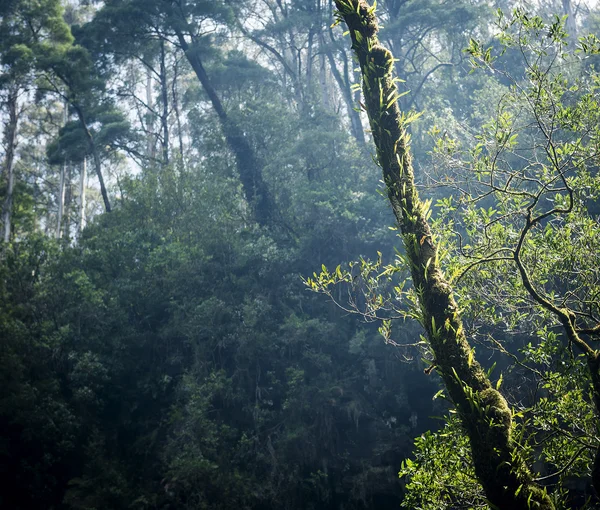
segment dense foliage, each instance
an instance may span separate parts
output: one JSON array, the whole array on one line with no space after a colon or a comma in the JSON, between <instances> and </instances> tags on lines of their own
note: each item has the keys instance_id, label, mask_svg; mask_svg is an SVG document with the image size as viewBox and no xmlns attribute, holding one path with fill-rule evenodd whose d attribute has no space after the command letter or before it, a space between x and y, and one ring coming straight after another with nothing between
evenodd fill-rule
<instances>
[{"instance_id":1,"label":"dense foliage","mask_svg":"<svg viewBox=\"0 0 600 510\"><path fill-rule=\"evenodd\" d=\"M325 0L216 2L11 0L0 3L0 102L4 136L1 157L2 243L0 247L0 507L15 509L353 509L406 508L485 508L487 503L475 478L467 441L456 419L440 420L450 406L435 394L441 389L412 310L397 303L414 294L408 284L386 300L379 275L401 274L402 267L383 263L398 255L391 211L377 192L381 185L348 40L334 23L334 2ZM556 318L533 306L507 264L484 265L521 228L511 212L523 206L513 194L496 207L480 190L492 154L507 165L535 156L542 144L519 117L530 92L510 87L532 72L519 56L517 40L495 40L495 16L487 1L380 1L381 40L395 51L400 78L398 104L424 113L410 128L417 176L434 194L436 233L454 254L443 263L456 279L469 331L494 362L510 405L519 411L517 427L527 460L535 460L535 473L558 474L545 481L557 502L579 508L596 501L588 482L598 438L585 363L556 327ZM549 95L538 106L561 105L555 146L562 160L583 162L569 178L578 198L567 215L532 232L524 257L548 295L593 321L597 317L598 223L597 117L594 39L588 37L585 56L561 73L548 74ZM302 279L320 272L350 285L327 289L331 299L308 291ZM581 6L573 26L583 34L594 30L595 16ZM569 8L570 1L540 8L540 15ZM326 271L352 259L359 261L347 272ZM562 207L565 197L555 190L546 202ZM472 73L469 56L486 68Z\"/></svg>"}]
</instances>

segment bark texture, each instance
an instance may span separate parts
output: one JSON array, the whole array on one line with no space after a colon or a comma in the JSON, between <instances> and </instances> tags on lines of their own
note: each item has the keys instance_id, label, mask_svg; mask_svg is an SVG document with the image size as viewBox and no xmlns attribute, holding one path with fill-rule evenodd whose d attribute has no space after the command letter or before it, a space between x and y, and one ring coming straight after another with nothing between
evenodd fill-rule
<instances>
[{"instance_id":1,"label":"bark texture","mask_svg":"<svg viewBox=\"0 0 600 510\"><path fill-rule=\"evenodd\" d=\"M63 163L60 168L59 183L59 187L57 201L58 201L57 222L55 237L56 239L60 239L62 236L62 228L64 211L65 197L65 185L66 169L66 165L67 164Z\"/></svg>"},{"instance_id":2,"label":"bark texture","mask_svg":"<svg viewBox=\"0 0 600 510\"><path fill-rule=\"evenodd\" d=\"M86 191L87 167L87 158L84 158L81 167L80 175L79 192L79 207L78 230L80 235L85 226L85 219L86 197L85 195Z\"/></svg>"},{"instance_id":3,"label":"bark texture","mask_svg":"<svg viewBox=\"0 0 600 510\"><path fill-rule=\"evenodd\" d=\"M160 73L161 95L162 108L161 123L163 134L161 143L162 147L162 158L164 166L169 164L169 146L170 142L169 131L169 108L168 89L167 76L166 57L164 40L161 39L160 44Z\"/></svg>"},{"instance_id":4,"label":"bark texture","mask_svg":"<svg viewBox=\"0 0 600 510\"><path fill-rule=\"evenodd\" d=\"M8 122L5 129L6 155L5 156L5 170L7 182L7 188L6 197L3 206L3 220L4 226L3 239L6 244L10 241L11 233L11 224L15 179L14 170L14 165L15 153L17 145L17 132L19 116L18 107L18 90L16 89L10 92L7 102L8 106Z\"/></svg>"},{"instance_id":5,"label":"bark texture","mask_svg":"<svg viewBox=\"0 0 600 510\"><path fill-rule=\"evenodd\" d=\"M59 187L57 199L58 203L57 219L57 223L55 235L56 240L62 238L62 227L65 198L65 187L66 165L66 161L64 161L60 168L59 181ZM65 100L63 107L63 126L67 125L68 117L68 104Z\"/></svg>"},{"instance_id":6,"label":"bark texture","mask_svg":"<svg viewBox=\"0 0 600 510\"><path fill-rule=\"evenodd\" d=\"M435 364L455 405L470 441L475 470L492 507L509 510L554 509L554 505L544 490L533 481L533 475L522 458L512 438L512 414L503 396L493 388L483 369L474 358L474 353L467 340L452 290L439 265L437 246L427 220L428 206L420 200L416 189L409 145L410 138L405 129L405 116L400 112L397 102L397 90L392 76L394 62L392 54L379 44L377 37L378 28L373 7L363 0L335 0L339 15L347 25L361 70L363 92L378 159L382 169L388 197L400 229L411 268L413 283L419 295L422 317L430 344L435 356Z\"/></svg>"}]
</instances>

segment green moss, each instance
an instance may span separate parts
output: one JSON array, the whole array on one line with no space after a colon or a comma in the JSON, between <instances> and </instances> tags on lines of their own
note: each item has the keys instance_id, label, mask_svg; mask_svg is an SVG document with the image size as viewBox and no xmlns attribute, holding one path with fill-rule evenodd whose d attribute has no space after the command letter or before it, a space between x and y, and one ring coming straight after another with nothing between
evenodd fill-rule
<instances>
[{"instance_id":1,"label":"green moss","mask_svg":"<svg viewBox=\"0 0 600 510\"><path fill-rule=\"evenodd\" d=\"M487 418L491 418L498 427L499 428L503 429L503 434L507 440L510 438L510 432L512 424L512 414L504 397L496 390L492 388L488 388L478 393Z\"/></svg>"},{"instance_id":2,"label":"green moss","mask_svg":"<svg viewBox=\"0 0 600 510\"><path fill-rule=\"evenodd\" d=\"M378 75L382 77L391 75L392 72L394 59L392 54L389 50L378 44L373 46L369 54L369 57L380 73L382 73Z\"/></svg>"},{"instance_id":3,"label":"green moss","mask_svg":"<svg viewBox=\"0 0 600 510\"><path fill-rule=\"evenodd\" d=\"M363 28L362 32L364 36L371 37L375 36L378 31L378 27L377 20L375 14L375 10L370 7L365 0L359 0L359 17L361 21Z\"/></svg>"},{"instance_id":4,"label":"green moss","mask_svg":"<svg viewBox=\"0 0 600 510\"><path fill-rule=\"evenodd\" d=\"M379 44L376 36L377 26L373 9L363 0L336 0L350 31L363 76L363 91L379 160L391 203L402 233L415 287L419 296L423 324L426 329L437 364L450 396L457 406L462 421L471 441L475 470L491 502L499 508L508 509L553 508L550 500L533 482L532 475L511 440L512 414L503 396L492 387L485 373L475 359L466 339L451 288L437 262L436 249L427 220L427 207L420 201L416 190L409 148L409 138L405 131L405 117L401 113L395 100L396 86L393 80L394 59L391 52Z\"/></svg>"},{"instance_id":5,"label":"green moss","mask_svg":"<svg viewBox=\"0 0 600 510\"><path fill-rule=\"evenodd\" d=\"M336 0L336 6L338 10L343 16L350 30L358 30L362 36L372 38L378 33L378 26L375 11L365 0Z\"/></svg>"}]
</instances>

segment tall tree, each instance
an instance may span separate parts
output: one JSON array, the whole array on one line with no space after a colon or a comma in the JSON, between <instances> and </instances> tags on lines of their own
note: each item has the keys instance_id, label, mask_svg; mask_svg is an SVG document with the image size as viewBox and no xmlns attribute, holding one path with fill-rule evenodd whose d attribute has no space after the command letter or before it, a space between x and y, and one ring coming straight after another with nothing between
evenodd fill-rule
<instances>
[{"instance_id":1,"label":"tall tree","mask_svg":"<svg viewBox=\"0 0 600 510\"><path fill-rule=\"evenodd\" d=\"M360 90L355 90L354 83L354 72L351 58L347 55L346 50L340 40L335 37L331 26L328 31L330 39L330 43L324 46L324 51L330 64L331 72L335 79L344 100L350 122L351 132L354 137L361 146L365 143L365 134L358 106L360 103ZM336 59L336 49L341 61L340 65Z\"/></svg>"},{"instance_id":2,"label":"tall tree","mask_svg":"<svg viewBox=\"0 0 600 510\"><path fill-rule=\"evenodd\" d=\"M555 508L547 493L536 484L512 436L513 428L512 413L505 399L492 385L483 369L474 358L474 352L467 340L459 311L453 296L453 291L440 266L437 243L428 221L428 205L420 200L416 187L406 126L411 118L400 112L397 102L398 93L393 74L394 60L391 52L380 45L377 37L378 27L374 8L362 0L336 0L339 16L347 25L361 70L365 103L389 200L402 236L421 310L421 319L435 358L434 363L457 410L470 441L476 475L482 484L490 503L500 508L525 509L535 508L550 509Z\"/></svg>"},{"instance_id":3,"label":"tall tree","mask_svg":"<svg viewBox=\"0 0 600 510\"><path fill-rule=\"evenodd\" d=\"M262 175L261 163L258 159L246 135L227 111L212 82L205 66L205 60L215 48L211 43L211 35L215 32L224 32L232 21L232 7L223 2L164 2L160 1L144 2L137 0L110 0L93 20L98 30L102 27L111 27L112 31L117 33L120 40L149 40L159 41L166 38L182 52L190 65L207 96L220 124L226 142L235 158L236 165L246 200L253 210L256 220L262 224L270 224L276 216L276 206Z\"/></svg>"},{"instance_id":4,"label":"tall tree","mask_svg":"<svg viewBox=\"0 0 600 510\"><path fill-rule=\"evenodd\" d=\"M110 211L110 205L102 171L101 155L93 124L102 123L102 116L106 117L107 107L106 102L100 100L104 86L104 82L94 66L88 51L81 46L74 44L70 29L63 17L64 11L59 0L45 0L39 3L15 2L11 4L10 16L3 18L3 30L7 34L6 42L13 45L16 51L24 53L18 61L22 69L24 62L30 61L30 70L35 72L37 80L35 85L38 92L53 92L69 104L87 141L87 151L92 155L106 211ZM100 142L106 142L108 138L122 136L122 132L115 132L113 120L112 132L105 131ZM11 52L4 52L4 56L11 56Z\"/></svg>"},{"instance_id":5,"label":"tall tree","mask_svg":"<svg viewBox=\"0 0 600 510\"><path fill-rule=\"evenodd\" d=\"M70 43L71 39L69 32L62 23L62 10L59 0L46 0L34 4L16 0L11 2L3 3L3 9L0 18L0 92L3 97L2 106L6 108L8 121L3 131L6 150L3 165L3 174L7 180L6 193L2 209L2 216L4 225L3 240L9 241L11 233L11 217L13 204L15 183L15 167L19 120L26 97L31 91L39 57L52 46Z\"/></svg>"},{"instance_id":6,"label":"tall tree","mask_svg":"<svg viewBox=\"0 0 600 510\"><path fill-rule=\"evenodd\" d=\"M79 203L78 222L77 224L78 228L78 232L81 234L85 226L86 218L86 192L87 170L87 158L85 158L81 164L80 169L79 196Z\"/></svg>"},{"instance_id":7,"label":"tall tree","mask_svg":"<svg viewBox=\"0 0 600 510\"><path fill-rule=\"evenodd\" d=\"M124 118L114 108L111 101L102 97L105 85L104 81L95 71L94 66L88 51L80 45L72 45L65 48L54 48L40 60L40 64L46 71L41 87L46 91L58 94L70 107L77 120L78 128L85 140L86 150L77 158L80 162L86 153L91 155L99 184L105 211L110 212L111 208L102 168L101 148L106 146L126 136L128 125ZM69 147L61 146L64 151Z\"/></svg>"},{"instance_id":8,"label":"tall tree","mask_svg":"<svg viewBox=\"0 0 600 510\"><path fill-rule=\"evenodd\" d=\"M19 88L13 86L8 92L6 103L8 107L8 122L5 127L4 137L5 147L5 158L3 168L3 174L6 179L6 195L2 209L2 218L4 226L3 240L6 244L10 241L11 231L11 220L15 178L15 171L14 167L15 159L15 154L17 147L17 132L19 117L19 108L18 104L19 94Z\"/></svg>"}]
</instances>

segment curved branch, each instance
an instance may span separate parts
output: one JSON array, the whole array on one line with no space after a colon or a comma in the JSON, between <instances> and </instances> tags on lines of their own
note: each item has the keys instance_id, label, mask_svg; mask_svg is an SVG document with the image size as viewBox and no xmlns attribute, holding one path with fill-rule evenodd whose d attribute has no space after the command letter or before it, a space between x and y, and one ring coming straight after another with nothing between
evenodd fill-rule
<instances>
[{"instance_id":1,"label":"curved branch","mask_svg":"<svg viewBox=\"0 0 600 510\"><path fill-rule=\"evenodd\" d=\"M595 448L587 445L586 445L580 448L572 457L566 465L556 472L542 477L536 478L534 481L539 482L547 480L556 476L560 476L562 474L572 466L576 460L578 460L579 456L585 449Z\"/></svg>"}]
</instances>

